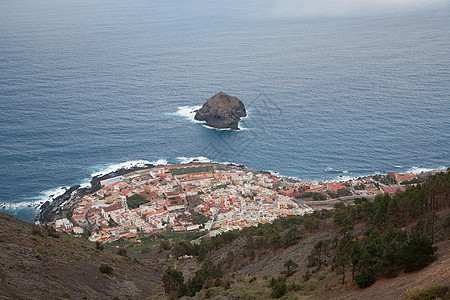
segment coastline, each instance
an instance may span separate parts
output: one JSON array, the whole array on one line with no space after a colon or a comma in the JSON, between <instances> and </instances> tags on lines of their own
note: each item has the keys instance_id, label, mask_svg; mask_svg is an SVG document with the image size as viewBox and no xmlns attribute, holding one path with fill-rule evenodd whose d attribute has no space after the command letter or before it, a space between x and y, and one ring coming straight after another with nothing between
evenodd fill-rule
<instances>
[{"instance_id":1,"label":"coastline","mask_svg":"<svg viewBox=\"0 0 450 300\"><path fill-rule=\"evenodd\" d=\"M216 166L223 166L237 168L255 173L268 174L271 172L259 170L247 169L244 165L240 165L232 163L222 163L199 161L195 159L186 163L178 163L154 164L150 163L145 165L135 166L128 168L121 168L105 174L92 177L90 181L90 187L82 187L79 185L75 185L71 187L64 193L54 198L52 201L48 200L38 207L35 221L44 224L54 221L56 217L58 217L62 208L67 206L70 207L74 206L77 202L80 199L84 196L94 193L102 188L101 181L118 176L120 176L132 172L162 166L175 167L180 166L199 165L212 164Z\"/></svg>"},{"instance_id":2,"label":"coastline","mask_svg":"<svg viewBox=\"0 0 450 300\"><path fill-rule=\"evenodd\" d=\"M130 168L120 168L116 170L102 175L98 175L91 178L90 183L90 187L82 187L79 185L75 185L69 188L66 192L52 200L51 202L48 200L42 205L38 208L38 212L35 221L44 224L53 221L55 217L59 214L61 207L67 205L72 205L71 200L82 198L82 197L95 192L101 189L101 181L106 179L125 174L129 172L155 167L156 165L150 163L139 166L134 166ZM72 194L75 192L74 196Z\"/></svg>"},{"instance_id":3,"label":"coastline","mask_svg":"<svg viewBox=\"0 0 450 300\"><path fill-rule=\"evenodd\" d=\"M190 160L179 163L165 162L161 164L157 164L151 163L141 164L129 167L122 167L108 173L97 175L92 177L89 183L90 187L83 187L80 185L75 185L70 187L62 194L52 199L47 200L41 205L36 208L35 222L44 224L55 221L60 215L62 209L72 209L83 197L96 192L102 188L101 181L126 174L135 171L164 166L167 167L174 167L211 164L220 170L225 170L231 168L238 169L244 171L275 176L280 178L284 181L294 183L303 181L295 177L284 176L276 172L270 171L250 169L241 164L237 164L228 162L222 163L209 161L202 159L195 158ZM327 207L329 210L337 199L327 201L314 201L312 207L323 208ZM417 174L418 177L429 176L442 171L446 169L431 170ZM370 177L376 175L377 174L355 177L349 180ZM329 182L343 182L349 179L342 179ZM340 199L346 202L352 201L352 199Z\"/></svg>"}]
</instances>

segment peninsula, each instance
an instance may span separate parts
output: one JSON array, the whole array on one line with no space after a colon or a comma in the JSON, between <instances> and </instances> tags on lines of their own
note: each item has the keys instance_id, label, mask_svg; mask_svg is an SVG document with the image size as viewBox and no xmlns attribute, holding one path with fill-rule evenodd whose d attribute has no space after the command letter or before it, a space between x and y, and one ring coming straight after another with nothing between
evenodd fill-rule
<instances>
[{"instance_id":1,"label":"peninsula","mask_svg":"<svg viewBox=\"0 0 450 300\"><path fill-rule=\"evenodd\" d=\"M44 206L41 212L40 222L52 224L56 230L78 235L88 234L90 241L110 242L123 238L134 238L138 232L145 233L152 233L164 231L206 231L212 236L228 231L274 221L280 217L309 214L315 210L332 209L335 204L341 201L352 203L355 198L364 197L371 199L380 194L404 191L406 185L424 181L427 175L389 173L383 176L379 175L351 180L346 182L308 182L277 176L267 172L254 170L232 164L208 163L193 162L186 164L150 165L129 170L121 170L98 177L93 178L90 189L71 188L59 201Z\"/></svg>"},{"instance_id":2,"label":"peninsula","mask_svg":"<svg viewBox=\"0 0 450 300\"><path fill-rule=\"evenodd\" d=\"M198 110L197 110L194 118L198 121L205 121L206 125L218 129L224 129L239 130L238 126L240 119L247 116L246 110L243 102L236 97L230 96L222 92L220 92L206 101L206 103Z\"/></svg>"}]
</instances>

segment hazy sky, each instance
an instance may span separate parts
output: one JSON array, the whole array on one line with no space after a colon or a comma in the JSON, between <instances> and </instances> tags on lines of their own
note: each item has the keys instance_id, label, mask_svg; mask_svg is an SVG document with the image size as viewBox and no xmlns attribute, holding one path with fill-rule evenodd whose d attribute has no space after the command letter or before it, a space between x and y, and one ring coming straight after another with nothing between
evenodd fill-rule
<instances>
[{"instance_id":1,"label":"hazy sky","mask_svg":"<svg viewBox=\"0 0 450 300\"><path fill-rule=\"evenodd\" d=\"M388 12L412 10L445 6L449 6L450 0L277 0L272 2L272 13L278 16L334 16L360 14L371 14L381 12Z\"/></svg>"}]
</instances>

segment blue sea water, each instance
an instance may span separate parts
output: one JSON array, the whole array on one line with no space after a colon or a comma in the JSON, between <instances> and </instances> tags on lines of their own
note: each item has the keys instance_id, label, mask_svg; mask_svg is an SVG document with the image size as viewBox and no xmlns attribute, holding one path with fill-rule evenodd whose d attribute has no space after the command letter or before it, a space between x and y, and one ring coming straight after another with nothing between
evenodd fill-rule
<instances>
[{"instance_id":1,"label":"blue sea water","mask_svg":"<svg viewBox=\"0 0 450 300\"><path fill-rule=\"evenodd\" d=\"M25 206L48 198L62 187L88 182L92 174L116 164L137 160L178 162L190 157L206 157L210 160L243 164L251 168L272 171L306 180L330 180L389 171L404 171L450 167L450 6L444 2L436 6L391 10L333 13L287 13L274 8L271 1L173 1L1 0L0 9L0 202L12 204L3 210L27 220L33 220L33 209ZM220 90L242 99L250 114L241 124L243 130L236 132L213 130L191 120L187 113Z\"/></svg>"}]
</instances>

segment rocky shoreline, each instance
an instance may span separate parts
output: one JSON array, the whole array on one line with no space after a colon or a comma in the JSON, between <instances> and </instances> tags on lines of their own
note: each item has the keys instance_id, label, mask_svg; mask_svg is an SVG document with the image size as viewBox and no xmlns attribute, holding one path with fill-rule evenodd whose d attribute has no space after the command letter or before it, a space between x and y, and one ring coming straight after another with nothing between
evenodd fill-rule
<instances>
[{"instance_id":1,"label":"rocky shoreline","mask_svg":"<svg viewBox=\"0 0 450 300\"><path fill-rule=\"evenodd\" d=\"M50 201L49 200L40 206L35 220L41 224L45 224L53 221L60 217L61 210L68 207L70 208L76 205L78 200L87 195L94 193L102 188L101 181L110 178L123 175L131 172L155 167L164 165L146 164L129 168L122 168L109 173L93 177L90 182L90 187L81 188L80 185L76 185L69 188L66 192ZM163 166L185 166L192 165L213 164L216 166L227 168L231 167L253 172L258 173L270 174L270 172L247 169L244 165L239 165L230 163L226 164L207 162L194 161L187 163L168 163Z\"/></svg>"},{"instance_id":2,"label":"rocky shoreline","mask_svg":"<svg viewBox=\"0 0 450 300\"><path fill-rule=\"evenodd\" d=\"M218 170L228 170L231 168L249 172L264 174L273 174L268 171L249 169L242 165L230 163L202 162L194 160L187 163L169 163L162 165L148 164L136 166L128 168L121 168L111 172L93 177L90 182L90 187L81 187L80 185L76 185L69 188L62 194L51 200L48 200L38 208L35 220L41 224L44 224L55 221L60 215L62 210L66 211L74 208L83 197L96 192L102 188L101 181L126 174L135 171L152 168L160 166L173 167L195 165L213 164ZM419 177L427 177L443 170L432 170L434 171L423 172L416 175ZM297 179L281 176L284 181L293 183L300 181Z\"/></svg>"},{"instance_id":3,"label":"rocky shoreline","mask_svg":"<svg viewBox=\"0 0 450 300\"><path fill-rule=\"evenodd\" d=\"M155 165L151 164L146 164L142 166L137 166L129 168L122 168L106 174L93 177L90 182L90 187L80 188L80 185L76 185L71 187L63 194L57 197L51 201L46 201L39 209L36 219L39 223L43 224L54 221L59 214L63 206L68 205L73 205L73 200L80 199L84 196L95 192L101 189L101 181L110 178L122 175L134 171L155 167Z\"/></svg>"}]
</instances>

